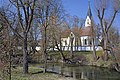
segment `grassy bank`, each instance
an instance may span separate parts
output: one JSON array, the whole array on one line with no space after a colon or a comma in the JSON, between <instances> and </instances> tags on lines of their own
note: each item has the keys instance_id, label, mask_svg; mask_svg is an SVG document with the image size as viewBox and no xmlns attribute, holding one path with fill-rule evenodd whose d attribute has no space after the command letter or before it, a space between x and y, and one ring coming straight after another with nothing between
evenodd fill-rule
<instances>
[{"instance_id":1,"label":"grassy bank","mask_svg":"<svg viewBox=\"0 0 120 80\"><path fill-rule=\"evenodd\" d=\"M25 75L22 73L23 69L22 71L22 67L18 66L20 67L12 68L12 80L74 80L73 78L67 77L62 76L58 74L47 72L49 73L43 73L42 70L43 72L42 68L39 67L42 65L36 63L30 64L29 67L29 74ZM112 62L112 60L106 61L104 61L100 59L96 61L93 60L92 52L88 51L87 52L83 51L81 52L74 52L74 57L76 58L77 59L85 57L86 59L87 65L97 66L102 67L108 67ZM51 58L54 59L56 62L60 60L60 56L59 52L51 52L50 51L49 56L53 57ZM7 77L9 76L5 73L3 73L1 72L0 74L3 74L1 75L5 74L3 75L5 76L0 76L1 78L0 80L9 80ZM68 58L69 58L70 54L69 50L68 52L67 50L66 52L64 52L65 57ZM102 55L102 51L97 51L97 56L101 56ZM78 58L75 57L80 57ZM5 78L7 79L4 79Z\"/></svg>"},{"instance_id":2,"label":"grassy bank","mask_svg":"<svg viewBox=\"0 0 120 80\"><path fill-rule=\"evenodd\" d=\"M101 67L111 67L111 64L115 63L113 61L113 59L111 55L109 55L109 60L108 61L104 61L102 58L103 56L103 52L101 51L96 51L97 58L98 56L99 58L96 62L93 57L92 51L75 51L74 53L73 51L74 58L72 59L76 61L79 60L81 61L82 59L83 63L83 64L88 65L96 66ZM51 58L55 60L53 61L59 62L60 58L61 58L59 52L51 52L50 51L49 56L53 57ZM70 58L70 53L71 55L70 51L65 51L63 52L65 57L68 58Z\"/></svg>"},{"instance_id":3,"label":"grassy bank","mask_svg":"<svg viewBox=\"0 0 120 80\"><path fill-rule=\"evenodd\" d=\"M37 67L32 67L34 66L30 67L29 68L29 74L25 75L22 73L22 67L17 67L16 69L12 68L12 79L10 80L74 80L72 78L68 77L67 78L63 76L57 74L51 73L44 73L41 71L43 70ZM3 80L9 80L8 77L7 73L6 75L4 74L4 76L2 76L1 75L1 79L0 80L2 79ZM0 74L3 75L2 73Z\"/></svg>"}]
</instances>

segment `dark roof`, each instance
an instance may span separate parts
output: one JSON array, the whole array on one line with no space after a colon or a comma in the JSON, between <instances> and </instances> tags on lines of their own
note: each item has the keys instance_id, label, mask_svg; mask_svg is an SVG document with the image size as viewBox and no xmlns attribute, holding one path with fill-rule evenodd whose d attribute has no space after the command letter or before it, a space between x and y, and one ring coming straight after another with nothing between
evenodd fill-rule
<instances>
[{"instance_id":1,"label":"dark roof","mask_svg":"<svg viewBox=\"0 0 120 80\"><path fill-rule=\"evenodd\" d=\"M91 18L92 16L92 14L90 6L90 1L89 3L87 15L88 16Z\"/></svg>"}]
</instances>

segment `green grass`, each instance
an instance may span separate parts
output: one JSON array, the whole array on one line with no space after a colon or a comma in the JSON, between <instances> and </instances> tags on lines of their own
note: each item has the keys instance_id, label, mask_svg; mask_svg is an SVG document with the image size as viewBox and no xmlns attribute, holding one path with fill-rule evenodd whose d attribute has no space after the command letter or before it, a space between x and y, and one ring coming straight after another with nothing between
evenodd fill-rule
<instances>
[{"instance_id":1,"label":"green grass","mask_svg":"<svg viewBox=\"0 0 120 80\"><path fill-rule=\"evenodd\" d=\"M90 61L89 60L93 61L93 56L92 51L73 51L73 53L74 57L81 56L82 55L87 57L85 58L89 58L86 60ZM50 51L48 55L52 57L53 58L57 59L61 59L60 52L56 51L56 52L51 51L51 53ZM65 57L65 58L69 58L71 54L70 51L63 51L63 53ZM101 51L96 51L96 55L100 57L101 56L103 55L103 52Z\"/></svg>"},{"instance_id":2,"label":"green grass","mask_svg":"<svg viewBox=\"0 0 120 80\"><path fill-rule=\"evenodd\" d=\"M29 67L29 73L25 75L25 74L24 75L22 71L23 70L22 67L18 67L16 69L12 68L12 79L11 80L69 80L70 79L70 80L73 80L71 78L65 78L64 76L61 76L57 74L53 74L53 73L42 73L42 69L36 66L36 67L34 67L35 65ZM9 80L7 77L9 76L7 75L6 79L3 79L3 80ZM1 78L1 77L0 77ZM1 79L0 80L1 80Z\"/></svg>"},{"instance_id":3,"label":"green grass","mask_svg":"<svg viewBox=\"0 0 120 80\"><path fill-rule=\"evenodd\" d=\"M73 51L73 54L77 55L84 54L91 54L93 52L89 51ZM51 51L51 53L50 51L48 55L51 56L52 56L56 57L60 55L60 52L56 51L56 52ZM70 51L63 51L64 56L66 57L70 55L71 54Z\"/></svg>"},{"instance_id":4,"label":"green grass","mask_svg":"<svg viewBox=\"0 0 120 80\"><path fill-rule=\"evenodd\" d=\"M32 76L33 73L38 73L36 72L43 71L39 68L35 67L29 67L29 74L25 75L24 75L22 71L22 67L17 67L17 69L12 69L12 80L29 80L30 76Z\"/></svg>"},{"instance_id":5,"label":"green grass","mask_svg":"<svg viewBox=\"0 0 120 80\"><path fill-rule=\"evenodd\" d=\"M103 51L96 51L97 56L102 56L103 55Z\"/></svg>"}]
</instances>

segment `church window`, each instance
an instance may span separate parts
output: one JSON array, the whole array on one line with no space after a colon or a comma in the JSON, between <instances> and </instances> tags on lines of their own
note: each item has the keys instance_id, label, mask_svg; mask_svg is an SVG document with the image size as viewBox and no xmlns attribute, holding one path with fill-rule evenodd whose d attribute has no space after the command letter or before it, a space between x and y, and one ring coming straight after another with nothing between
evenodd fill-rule
<instances>
[{"instance_id":1,"label":"church window","mask_svg":"<svg viewBox=\"0 0 120 80\"><path fill-rule=\"evenodd\" d=\"M73 34L71 32L70 36L73 37Z\"/></svg>"},{"instance_id":2,"label":"church window","mask_svg":"<svg viewBox=\"0 0 120 80\"><path fill-rule=\"evenodd\" d=\"M84 42L85 45L87 45L87 39L85 39Z\"/></svg>"},{"instance_id":3,"label":"church window","mask_svg":"<svg viewBox=\"0 0 120 80\"><path fill-rule=\"evenodd\" d=\"M89 24L89 20L87 20L87 24Z\"/></svg>"},{"instance_id":4,"label":"church window","mask_svg":"<svg viewBox=\"0 0 120 80\"><path fill-rule=\"evenodd\" d=\"M89 24L89 22L86 23Z\"/></svg>"},{"instance_id":5,"label":"church window","mask_svg":"<svg viewBox=\"0 0 120 80\"><path fill-rule=\"evenodd\" d=\"M92 42L90 40L90 45L92 45Z\"/></svg>"},{"instance_id":6,"label":"church window","mask_svg":"<svg viewBox=\"0 0 120 80\"><path fill-rule=\"evenodd\" d=\"M65 45L67 45L67 41L65 39Z\"/></svg>"}]
</instances>

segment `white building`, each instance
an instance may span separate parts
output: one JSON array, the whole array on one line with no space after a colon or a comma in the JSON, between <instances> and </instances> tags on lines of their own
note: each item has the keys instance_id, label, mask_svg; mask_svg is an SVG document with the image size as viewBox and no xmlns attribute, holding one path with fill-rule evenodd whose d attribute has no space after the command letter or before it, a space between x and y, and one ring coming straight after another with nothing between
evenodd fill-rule
<instances>
[{"instance_id":1,"label":"white building","mask_svg":"<svg viewBox=\"0 0 120 80\"><path fill-rule=\"evenodd\" d=\"M73 49L75 50L77 46L77 50L83 50L92 51L92 46L91 37L92 33L91 35L92 32L91 29L93 17L92 16L90 5L88 6L88 10L85 22L85 26L81 29L77 28L77 27L73 29L69 29L65 31L62 33L63 35L61 39L62 45L64 48L64 50L70 50L70 48L69 47L71 46L70 42L71 44L70 40L70 36L72 35L73 39L73 44L74 48ZM101 50L102 49L99 45L98 47L99 41L96 37L95 43L96 47L96 50Z\"/></svg>"}]
</instances>

